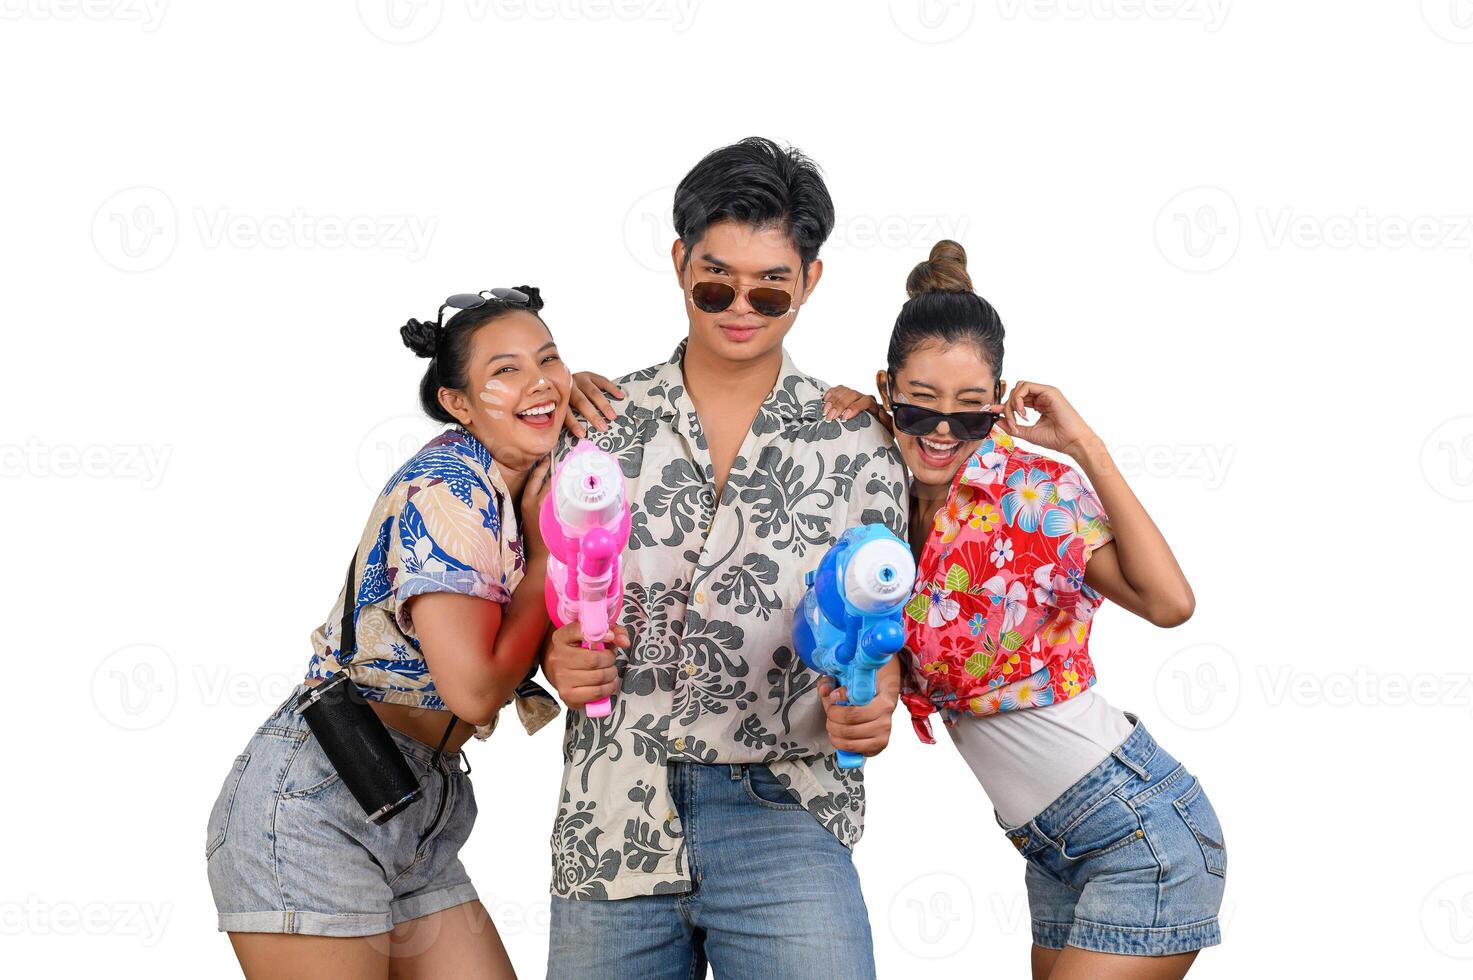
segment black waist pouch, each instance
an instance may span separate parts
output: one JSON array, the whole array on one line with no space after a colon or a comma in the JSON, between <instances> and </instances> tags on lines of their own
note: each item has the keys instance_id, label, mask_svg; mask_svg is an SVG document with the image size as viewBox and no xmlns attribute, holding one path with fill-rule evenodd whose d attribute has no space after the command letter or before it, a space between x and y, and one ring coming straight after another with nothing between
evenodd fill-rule
<instances>
[{"instance_id":1,"label":"black waist pouch","mask_svg":"<svg viewBox=\"0 0 1473 980\"><path fill-rule=\"evenodd\" d=\"M370 824L383 824L422 797L422 787L389 730L344 670L322 684L309 689L299 698L296 707L340 778L364 811ZM349 565L344 601L340 663L349 663L356 652L354 569L357 555ZM457 719L453 716L429 766L435 767Z\"/></svg>"}]
</instances>

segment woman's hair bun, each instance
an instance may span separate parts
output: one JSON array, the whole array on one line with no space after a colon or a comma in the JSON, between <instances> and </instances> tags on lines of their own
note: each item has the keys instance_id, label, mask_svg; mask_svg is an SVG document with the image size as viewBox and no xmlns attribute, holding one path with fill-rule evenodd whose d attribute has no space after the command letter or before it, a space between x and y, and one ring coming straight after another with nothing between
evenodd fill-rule
<instances>
[{"instance_id":1,"label":"woman's hair bun","mask_svg":"<svg viewBox=\"0 0 1473 980\"><path fill-rule=\"evenodd\" d=\"M514 288L528 297L525 307L534 312L539 311L543 308L544 303L540 295L540 291L537 287L533 287L526 285L521 285Z\"/></svg>"},{"instance_id":2,"label":"woman's hair bun","mask_svg":"<svg viewBox=\"0 0 1473 980\"><path fill-rule=\"evenodd\" d=\"M959 243L951 240L940 240L932 247L928 260L918 263L911 271L906 282L907 295L912 298L922 293L943 291L948 292L973 292L974 288L966 267L967 260L965 251Z\"/></svg>"},{"instance_id":3,"label":"woman's hair bun","mask_svg":"<svg viewBox=\"0 0 1473 980\"><path fill-rule=\"evenodd\" d=\"M437 322L424 322L411 318L400 329L400 335L406 347L421 357L431 358L435 356L437 351L440 331Z\"/></svg>"}]
</instances>

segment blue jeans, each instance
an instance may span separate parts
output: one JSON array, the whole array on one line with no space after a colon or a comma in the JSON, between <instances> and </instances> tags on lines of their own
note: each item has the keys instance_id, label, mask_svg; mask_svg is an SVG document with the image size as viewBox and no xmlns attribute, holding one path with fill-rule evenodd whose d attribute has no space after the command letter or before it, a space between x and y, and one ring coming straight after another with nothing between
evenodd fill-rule
<instances>
[{"instance_id":1,"label":"blue jeans","mask_svg":"<svg viewBox=\"0 0 1473 980\"><path fill-rule=\"evenodd\" d=\"M1036 945L1061 950L1066 944L1100 952L1140 956L1165 956L1198 950L1221 942L1218 914L1224 895L1227 855L1222 826L1199 780L1160 746L1137 719L1133 732L1102 762L1029 823L1004 830L1028 862L1025 878Z\"/></svg>"},{"instance_id":2,"label":"blue jeans","mask_svg":"<svg viewBox=\"0 0 1473 980\"><path fill-rule=\"evenodd\" d=\"M591 977L636 977L640 980L689 980L705 976L708 962L722 980L807 980L838 977L859 980L876 976L868 915L849 850L787 791L765 765L670 763L669 782L684 829L693 889L686 893L604 900L552 898L549 980L587 980Z\"/></svg>"}]
</instances>

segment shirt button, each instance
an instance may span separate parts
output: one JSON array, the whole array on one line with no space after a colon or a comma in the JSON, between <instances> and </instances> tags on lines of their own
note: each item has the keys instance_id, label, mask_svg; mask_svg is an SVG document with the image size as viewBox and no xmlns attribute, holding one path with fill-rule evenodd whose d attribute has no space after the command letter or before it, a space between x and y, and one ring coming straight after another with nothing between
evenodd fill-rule
<instances>
[{"instance_id":1,"label":"shirt button","mask_svg":"<svg viewBox=\"0 0 1473 980\"><path fill-rule=\"evenodd\" d=\"M695 664L691 662L687 662L683 668L683 672L688 676L693 676L697 673L697 668Z\"/></svg>"},{"instance_id":2,"label":"shirt button","mask_svg":"<svg viewBox=\"0 0 1473 980\"><path fill-rule=\"evenodd\" d=\"M687 744L685 737L676 738L674 745L677 751L684 752Z\"/></svg>"},{"instance_id":3,"label":"shirt button","mask_svg":"<svg viewBox=\"0 0 1473 980\"><path fill-rule=\"evenodd\" d=\"M695 600L698 605L704 605L706 602L706 594L702 591L698 591L695 595Z\"/></svg>"},{"instance_id":4,"label":"shirt button","mask_svg":"<svg viewBox=\"0 0 1473 980\"><path fill-rule=\"evenodd\" d=\"M667 810L666 821L668 822L673 821L676 817L676 813L673 809Z\"/></svg>"}]
</instances>

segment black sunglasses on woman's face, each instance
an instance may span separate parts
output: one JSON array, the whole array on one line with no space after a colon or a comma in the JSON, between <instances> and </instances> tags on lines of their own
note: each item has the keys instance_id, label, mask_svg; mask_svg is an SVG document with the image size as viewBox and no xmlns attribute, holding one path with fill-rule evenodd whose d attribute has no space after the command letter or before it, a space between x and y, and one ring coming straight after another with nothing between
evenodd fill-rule
<instances>
[{"instance_id":1,"label":"black sunglasses on woman's face","mask_svg":"<svg viewBox=\"0 0 1473 980\"><path fill-rule=\"evenodd\" d=\"M1001 413L987 412L966 412L944 413L896 400L893 381L889 385L889 396L894 420L897 428L904 433L915 436L924 436L934 432L942 421L947 422L951 433L963 441L974 441L984 439L992 428L1002 417ZM999 382L994 388L994 400L1000 398L1001 386Z\"/></svg>"}]
</instances>

